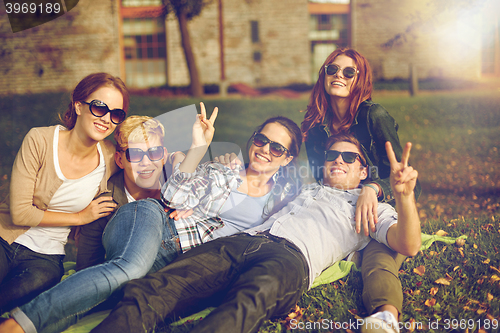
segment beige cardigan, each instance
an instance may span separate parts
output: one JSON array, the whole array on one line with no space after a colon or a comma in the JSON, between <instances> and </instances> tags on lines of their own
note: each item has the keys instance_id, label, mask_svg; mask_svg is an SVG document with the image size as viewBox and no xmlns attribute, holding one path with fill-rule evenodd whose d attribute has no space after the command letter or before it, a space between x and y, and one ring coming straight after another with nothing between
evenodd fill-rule
<instances>
[{"instance_id":1,"label":"beige cardigan","mask_svg":"<svg viewBox=\"0 0 500 333\"><path fill-rule=\"evenodd\" d=\"M51 199L63 182L57 175L53 161L53 143L55 126L32 128L25 137L13 165L10 186L10 195L0 204L0 236L10 244L20 235L27 231L30 227L37 226L41 221ZM107 185L107 180L117 169L114 159L115 146L109 141L105 140L100 142L106 166L105 174L100 184L99 191L96 196L104 192L108 192Z\"/></svg>"}]
</instances>

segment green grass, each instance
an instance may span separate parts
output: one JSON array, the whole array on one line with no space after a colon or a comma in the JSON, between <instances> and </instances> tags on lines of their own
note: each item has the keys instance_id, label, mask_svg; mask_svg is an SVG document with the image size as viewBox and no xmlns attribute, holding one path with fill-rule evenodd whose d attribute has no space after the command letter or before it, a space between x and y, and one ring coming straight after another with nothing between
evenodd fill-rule
<instances>
[{"instance_id":1,"label":"green grass","mask_svg":"<svg viewBox=\"0 0 500 333\"><path fill-rule=\"evenodd\" d=\"M500 244L500 167L500 97L498 92L485 92L424 94L412 99L402 94L377 96L373 99L384 106L399 124L399 134L402 142L410 141L414 144L410 162L418 170L423 192L418 203L423 231L431 234L441 229L447 231L452 236L469 235L465 246L435 244L429 249L406 261L403 265L400 276L405 291L403 321L408 324L411 320L425 324L420 332L466 332L465 328L445 327L446 320L470 321L469 332L478 332L478 319L482 326L488 318L500 319L500 283L497 279L500 275L500 257L498 251ZM11 166L22 139L31 127L56 123L56 112L63 110L69 101L69 93L0 97L0 142L4 142L0 167L0 194L2 199L7 192ZM305 114L299 112L306 107L307 99L289 100L270 97L255 99L233 97L223 100L212 97L205 100L208 109L218 106L220 110L214 141L232 141L244 147L254 128L271 115L285 115L300 123ZM306 293L298 303L303 312L301 322L313 322L323 318L344 323L366 314L361 299L361 278L359 272L351 272L346 278L328 285L321 286ZM174 99L145 96L132 96L130 113L155 116L176 108L200 102L189 98ZM260 332L281 332L287 330L287 322L283 317L264 324ZM436 279L450 277L450 285L435 284ZM412 270L419 266L425 266L425 274L419 276ZM434 324L438 318L441 324L437 330L428 326L430 319ZM193 322L184 327L173 328L173 332L188 331ZM430 294L432 288L438 288L435 295ZM435 299L435 305L431 306L430 299ZM300 156L305 161L305 153ZM493 332L491 328L483 332Z\"/></svg>"}]
</instances>

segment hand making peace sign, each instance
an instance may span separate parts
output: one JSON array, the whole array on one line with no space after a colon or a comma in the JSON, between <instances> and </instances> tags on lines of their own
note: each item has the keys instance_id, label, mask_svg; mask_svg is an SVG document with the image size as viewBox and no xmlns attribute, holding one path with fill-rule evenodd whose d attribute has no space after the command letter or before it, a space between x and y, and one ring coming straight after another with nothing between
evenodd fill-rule
<instances>
[{"instance_id":1,"label":"hand making peace sign","mask_svg":"<svg viewBox=\"0 0 500 333\"><path fill-rule=\"evenodd\" d=\"M390 142L386 142L385 146L387 154L390 164L391 171L390 178L390 183L395 196L400 195L405 196L414 195L413 192L416 185L416 181L418 176L418 172L408 165L409 156L412 144L409 141L404 147L402 155L401 162L397 161L394 151Z\"/></svg>"},{"instance_id":2,"label":"hand making peace sign","mask_svg":"<svg viewBox=\"0 0 500 333\"><path fill-rule=\"evenodd\" d=\"M219 108L215 107L209 119L207 119L204 103L200 102L201 113L197 117L192 130L192 147L208 146L212 141L215 132L214 123L217 117Z\"/></svg>"}]
</instances>

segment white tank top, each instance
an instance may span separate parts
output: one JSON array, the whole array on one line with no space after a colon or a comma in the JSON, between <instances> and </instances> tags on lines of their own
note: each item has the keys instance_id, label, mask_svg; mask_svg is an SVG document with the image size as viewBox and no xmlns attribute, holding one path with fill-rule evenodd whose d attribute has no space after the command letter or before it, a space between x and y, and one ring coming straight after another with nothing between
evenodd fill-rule
<instances>
[{"instance_id":1,"label":"white tank top","mask_svg":"<svg viewBox=\"0 0 500 333\"><path fill-rule=\"evenodd\" d=\"M99 156L99 165L90 173L78 179L69 179L65 178L60 168L58 154L58 148L59 130L66 130L62 127L57 126L55 130L53 146L54 156L54 165L58 176L64 183L57 189L48 206L48 211L70 213L75 213L80 211L87 207L98 192L100 183L105 174L105 162L99 142L97 145ZM55 255L65 254L64 248L70 231L70 227L32 227L25 233L19 236L15 242L25 246L34 251L39 253Z\"/></svg>"}]
</instances>

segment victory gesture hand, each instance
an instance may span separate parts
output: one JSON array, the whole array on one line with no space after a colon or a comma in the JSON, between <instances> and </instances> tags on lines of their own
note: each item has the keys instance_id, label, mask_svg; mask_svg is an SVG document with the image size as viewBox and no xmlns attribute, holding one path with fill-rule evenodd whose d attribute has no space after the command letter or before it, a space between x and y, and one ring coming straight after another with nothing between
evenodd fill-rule
<instances>
[{"instance_id":1,"label":"victory gesture hand","mask_svg":"<svg viewBox=\"0 0 500 333\"><path fill-rule=\"evenodd\" d=\"M418 172L408 165L409 156L412 144L409 142L406 144L403 150L401 162L397 161L394 151L390 142L386 142L386 150L390 165L391 170L390 179L391 186L394 193L394 195L398 195L407 196L413 195L413 192L416 185L416 181L418 176Z\"/></svg>"},{"instance_id":2,"label":"victory gesture hand","mask_svg":"<svg viewBox=\"0 0 500 333\"><path fill-rule=\"evenodd\" d=\"M218 113L218 109L219 108L215 107L210 118L207 120L206 113L204 103L200 103L201 113L197 117L192 130L192 147L208 146L212 141L215 132L214 123Z\"/></svg>"}]
</instances>

